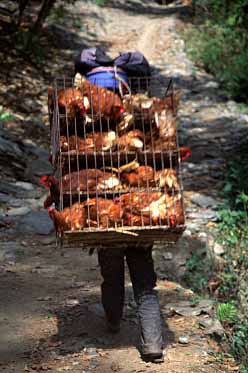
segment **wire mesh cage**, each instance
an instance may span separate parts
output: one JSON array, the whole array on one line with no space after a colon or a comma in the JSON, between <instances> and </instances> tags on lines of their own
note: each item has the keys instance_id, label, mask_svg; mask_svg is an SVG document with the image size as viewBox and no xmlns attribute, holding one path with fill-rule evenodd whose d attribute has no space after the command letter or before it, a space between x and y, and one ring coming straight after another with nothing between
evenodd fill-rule
<instances>
[{"instance_id":1,"label":"wire mesh cage","mask_svg":"<svg viewBox=\"0 0 248 373\"><path fill-rule=\"evenodd\" d=\"M175 242L184 230L185 218L183 200L183 188L180 169L181 158L176 126L176 117L179 98L177 92L174 92L172 79L162 85L154 78L132 78L126 83L121 81L110 90L105 88L99 80L96 86L80 76L75 79L56 79L53 88L49 91L48 102L51 130L51 152L54 171L54 177L47 177L45 181L50 189L47 206L54 202L54 206L48 210L58 233L68 240L91 244L102 242L106 244L134 240L159 241Z\"/></svg>"}]
</instances>

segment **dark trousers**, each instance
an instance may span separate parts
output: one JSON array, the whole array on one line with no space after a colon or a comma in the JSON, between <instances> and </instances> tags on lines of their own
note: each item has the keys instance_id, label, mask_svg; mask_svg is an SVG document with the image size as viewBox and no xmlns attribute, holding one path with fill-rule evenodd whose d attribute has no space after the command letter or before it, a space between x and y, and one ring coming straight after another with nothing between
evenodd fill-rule
<instances>
[{"instance_id":1,"label":"dark trousers","mask_svg":"<svg viewBox=\"0 0 248 373\"><path fill-rule=\"evenodd\" d=\"M145 354L160 352L162 349L162 329L160 311L157 294L154 288L156 285L156 273L155 275L152 254L152 247L150 246L144 249L135 247L124 248L108 248L99 250L98 255L103 281L101 288L102 292L102 302L108 321L116 324L121 320L123 310L125 289L124 282L124 256L126 258L134 293L135 300L137 304L137 310L141 333L141 345L142 353Z\"/></svg>"}]
</instances>

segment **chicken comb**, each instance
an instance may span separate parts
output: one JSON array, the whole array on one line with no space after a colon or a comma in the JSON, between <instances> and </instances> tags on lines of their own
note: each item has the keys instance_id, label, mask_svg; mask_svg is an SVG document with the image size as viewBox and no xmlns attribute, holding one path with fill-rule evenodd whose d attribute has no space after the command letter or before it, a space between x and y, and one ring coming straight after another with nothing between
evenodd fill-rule
<instances>
[{"instance_id":1,"label":"chicken comb","mask_svg":"<svg viewBox=\"0 0 248 373\"><path fill-rule=\"evenodd\" d=\"M47 175L43 175L43 177L42 175L39 181L40 184L45 185L46 185L46 183L48 180L48 176Z\"/></svg>"},{"instance_id":2,"label":"chicken comb","mask_svg":"<svg viewBox=\"0 0 248 373\"><path fill-rule=\"evenodd\" d=\"M53 202L52 205L47 208L48 213L50 213L54 211L55 209L55 205Z\"/></svg>"},{"instance_id":3,"label":"chicken comb","mask_svg":"<svg viewBox=\"0 0 248 373\"><path fill-rule=\"evenodd\" d=\"M182 161L186 160L191 154L191 152L190 147L181 147L179 148L181 159Z\"/></svg>"}]
</instances>

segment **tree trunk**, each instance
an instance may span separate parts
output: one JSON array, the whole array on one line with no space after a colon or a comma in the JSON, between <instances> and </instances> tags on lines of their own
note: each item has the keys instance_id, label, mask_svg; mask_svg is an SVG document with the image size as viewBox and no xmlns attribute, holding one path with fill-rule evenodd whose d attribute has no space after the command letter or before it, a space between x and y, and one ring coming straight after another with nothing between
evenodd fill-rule
<instances>
[{"instance_id":1,"label":"tree trunk","mask_svg":"<svg viewBox=\"0 0 248 373\"><path fill-rule=\"evenodd\" d=\"M22 16L27 6L30 1L31 0L19 0L19 9L18 22L18 26L20 26L22 18Z\"/></svg>"},{"instance_id":2,"label":"tree trunk","mask_svg":"<svg viewBox=\"0 0 248 373\"><path fill-rule=\"evenodd\" d=\"M43 0L37 19L31 28L30 28L28 41L27 43L27 47L29 47L32 43L33 37L38 35L41 27L44 21L49 14L52 8L56 1L57 0Z\"/></svg>"}]
</instances>

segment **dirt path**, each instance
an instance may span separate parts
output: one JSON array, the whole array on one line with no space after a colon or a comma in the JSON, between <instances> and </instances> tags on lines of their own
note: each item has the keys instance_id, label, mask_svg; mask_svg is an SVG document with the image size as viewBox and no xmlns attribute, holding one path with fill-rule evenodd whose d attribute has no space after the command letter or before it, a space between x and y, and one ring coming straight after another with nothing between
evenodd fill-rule
<instances>
[{"instance_id":1,"label":"dirt path","mask_svg":"<svg viewBox=\"0 0 248 373\"><path fill-rule=\"evenodd\" d=\"M128 276L126 281L127 291L125 313L120 334L115 336L106 334L99 290L101 281L96 256L90 256L79 248L65 250L63 257L59 250L55 250L55 242L52 236L25 235L13 228L1 230L2 254L0 265L0 328L0 372L60 372L64 371L81 372L105 372L118 371L127 373L136 372L180 372L184 373L201 372L228 372L229 368L218 362L213 355L219 347L208 335L211 331L198 325L212 323L212 302L207 300L194 305L195 294L169 279L175 277L180 279L185 268L185 261L190 252L205 245L207 241L207 225L215 220L216 214L214 210L218 189L221 184L220 170L224 163L223 151L235 150L235 139L242 137L247 128L247 118L238 114L230 103L222 102L219 98L217 85L211 77L194 67L185 54L184 45L176 30L176 18L185 7L161 7L150 1L110 1L105 9L78 1L71 11L85 20L84 28L78 32L78 37L92 43L103 43L113 55L124 50L141 50L156 68L162 80L167 76L174 76L177 85L184 94L179 116L181 136L185 144L189 144L194 151L190 162L184 165L186 196L188 218L188 229L176 249L160 248L154 255L159 277L158 288L164 324L166 347L165 363L158 365L147 364L141 361L137 348L138 334L134 302ZM194 203L195 192L202 193ZM66 22L72 22L69 11Z\"/></svg>"}]
</instances>

